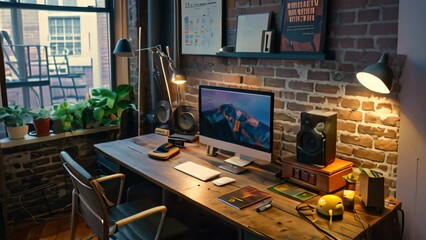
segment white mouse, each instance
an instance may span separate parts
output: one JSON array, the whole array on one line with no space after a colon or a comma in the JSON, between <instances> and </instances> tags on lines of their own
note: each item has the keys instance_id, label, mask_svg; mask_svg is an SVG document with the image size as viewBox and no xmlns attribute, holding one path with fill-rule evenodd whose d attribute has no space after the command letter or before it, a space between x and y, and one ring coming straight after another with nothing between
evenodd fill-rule
<instances>
[{"instance_id":1,"label":"white mouse","mask_svg":"<svg viewBox=\"0 0 426 240\"><path fill-rule=\"evenodd\" d=\"M215 180L211 181L217 186L223 186L230 183L235 182L235 179L228 177L223 177L219 178Z\"/></svg>"}]
</instances>

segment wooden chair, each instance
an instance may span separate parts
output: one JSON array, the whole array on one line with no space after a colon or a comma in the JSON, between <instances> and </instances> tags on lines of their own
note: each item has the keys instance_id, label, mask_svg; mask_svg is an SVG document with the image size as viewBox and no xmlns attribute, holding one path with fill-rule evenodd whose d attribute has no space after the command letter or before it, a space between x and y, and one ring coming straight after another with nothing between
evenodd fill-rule
<instances>
[{"instance_id":1,"label":"wooden chair","mask_svg":"<svg viewBox=\"0 0 426 240\"><path fill-rule=\"evenodd\" d=\"M187 228L175 219L166 216L167 207L163 206L157 206L149 208L144 208L144 204L138 201L120 203L121 196L123 189L125 176L122 174L114 174L99 178L94 178L82 167L77 162L72 159L68 153L63 151L60 156L64 162L64 167L71 177L74 187L72 198L71 240L75 238L75 223L77 211L80 214L96 236L101 240L106 239L181 239L183 235L187 232ZM117 198L113 200L107 195L103 187L103 183L119 179L120 185L118 191Z\"/></svg>"}]
</instances>

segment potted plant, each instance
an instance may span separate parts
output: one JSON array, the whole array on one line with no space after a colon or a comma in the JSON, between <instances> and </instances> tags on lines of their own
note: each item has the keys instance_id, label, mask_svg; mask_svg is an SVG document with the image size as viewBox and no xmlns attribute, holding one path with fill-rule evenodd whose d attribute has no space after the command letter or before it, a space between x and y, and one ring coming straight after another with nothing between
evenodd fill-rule
<instances>
[{"instance_id":1,"label":"potted plant","mask_svg":"<svg viewBox=\"0 0 426 240\"><path fill-rule=\"evenodd\" d=\"M0 108L0 122L4 122L8 135L10 139L23 139L28 132L28 127L27 123L31 122L32 117L28 109L17 105L13 105L9 106Z\"/></svg>"},{"instance_id":2,"label":"potted plant","mask_svg":"<svg viewBox=\"0 0 426 240\"><path fill-rule=\"evenodd\" d=\"M345 188L348 190L355 190L357 181L358 181L358 176L356 176L352 173L350 173L348 174L343 176L343 180L347 181L346 182L346 184Z\"/></svg>"},{"instance_id":3,"label":"potted plant","mask_svg":"<svg viewBox=\"0 0 426 240\"><path fill-rule=\"evenodd\" d=\"M61 123L63 132L64 131L69 131L74 129L78 129L82 128L83 124L83 112L86 107L86 103L85 102L79 103L73 103L64 101L59 105L54 105L52 108L52 112L51 116L55 125L59 120Z\"/></svg>"},{"instance_id":4,"label":"potted plant","mask_svg":"<svg viewBox=\"0 0 426 240\"><path fill-rule=\"evenodd\" d=\"M128 99L131 92L133 92L133 87L129 85L125 84L117 86L114 92L108 89L100 88L92 89L91 93L92 97L88 101L88 108L94 113L92 114L93 118L88 115L88 119L92 119L97 122L102 126L113 124L119 124L120 119L122 111L125 109L131 108L136 109L135 105L130 101Z\"/></svg>"},{"instance_id":5,"label":"potted plant","mask_svg":"<svg viewBox=\"0 0 426 240\"><path fill-rule=\"evenodd\" d=\"M33 117L33 122L35 129L37 138L38 137L46 136L50 135L50 114L49 110L42 108L35 110L30 112L30 113Z\"/></svg>"}]
</instances>

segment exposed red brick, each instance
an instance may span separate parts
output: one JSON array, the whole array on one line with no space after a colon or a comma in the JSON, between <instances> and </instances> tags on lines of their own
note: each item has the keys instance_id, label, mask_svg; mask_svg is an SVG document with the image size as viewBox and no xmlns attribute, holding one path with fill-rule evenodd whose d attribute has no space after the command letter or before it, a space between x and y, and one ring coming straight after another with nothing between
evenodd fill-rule
<instances>
[{"instance_id":1,"label":"exposed red brick","mask_svg":"<svg viewBox=\"0 0 426 240\"><path fill-rule=\"evenodd\" d=\"M328 81L330 78L330 73L327 71L315 71L309 70L308 73L308 80L324 80Z\"/></svg>"},{"instance_id":2,"label":"exposed red brick","mask_svg":"<svg viewBox=\"0 0 426 240\"><path fill-rule=\"evenodd\" d=\"M233 73L244 74L246 74L247 67L238 66L234 66L233 69Z\"/></svg>"},{"instance_id":3,"label":"exposed red brick","mask_svg":"<svg viewBox=\"0 0 426 240\"><path fill-rule=\"evenodd\" d=\"M379 20L379 16L380 12L379 9L370 9L366 10L359 10L358 15L358 22L370 22L377 21Z\"/></svg>"},{"instance_id":4,"label":"exposed red brick","mask_svg":"<svg viewBox=\"0 0 426 240\"><path fill-rule=\"evenodd\" d=\"M336 151L339 153L348 155L352 155L353 153L353 147L352 147L349 145L338 143L336 143Z\"/></svg>"},{"instance_id":5,"label":"exposed red brick","mask_svg":"<svg viewBox=\"0 0 426 240\"><path fill-rule=\"evenodd\" d=\"M378 139L374 141L374 146L376 149L380 149L386 151L397 151L398 147L397 141L394 139Z\"/></svg>"},{"instance_id":6,"label":"exposed red brick","mask_svg":"<svg viewBox=\"0 0 426 240\"><path fill-rule=\"evenodd\" d=\"M275 73L274 68L259 67L255 67L257 68L254 68L254 72L253 73L257 75L266 76L274 76Z\"/></svg>"},{"instance_id":7,"label":"exposed red brick","mask_svg":"<svg viewBox=\"0 0 426 240\"><path fill-rule=\"evenodd\" d=\"M241 58L240 61L241 61L241 65L251 65L256 66L258 63L258 59L252 58Z\"/></svg>"},{"instance_id":8,"label":"exposed red brick","mask_svg":"<svg viewBox=\"0 0 426 240\"><path fill-rule=\"evenodd\" d=\"M399 7L390 7L388 8L384 8L383 11L383 20L385 21L394 20L398 20Z\"/></svg>"},{"instance_id":9,"label":"exposed red brick","mask_svg":"<svg viewBox=\"0 0 426 240\"><path fill-rule=\"evenodd\" d=\"M366 0L347 0L343 1L339 0L337 0L330 2L330 5L333 6L334 9L343 10L350 9L361 8L367 6L368 1Z\"/></svg>"},{"instance_id":10,"label":"exposed red brick","mask_svg":"<svg viewBox=\"0 0 426 240\"><path fill-rule=\"evenodd\" d=\"M371 102L363 102L362 105L362 110L369 111L374 111L374 102L373 102L369 101Z\"/></svg>"},{"instance_id":11,"label":"exposed red brick","mask_svg":"<svg viewBox=\"0 0 426 240\"><path fill-rule=\"evenodd\" d=\"M363 161L359 167L371 169L377 168L377 164L376 164L373 162L369 162Z\"/></svg>"},{"instance_id":12,"label":"exposed red brick","mask_svg":"<svg viewBox=\"0 0 426 240\"><path fill-rule=\"evenodd\" d=\"M226 83L234 83L241 84L242 82L242 76L238 75L224 75L223 81Z\"/></svg>"},{"instance_id":13,"label":"exposed red brick","mask_svg":"<svg viewBox=\"0 0 426 240\"><path fill-rule=\"evenodd\" d=\"M398 132L396 130L386 129L383 136L389 138L396 139L398 136Z\"/></svg>"},{"instance_id":14,"label":"exposed red brick","mask_svg":"<svg viewBox=\"0 0 426 240\"><path fill-rule=\"evenodd\" d=\"M276 113L275 116L276 118L274 119L278 120L291 122L295 123L296 121L297 120L293 117L285 113Z\"/></svg>"},{"instance_id":15,"label":"exposed red brick","mask_svg":"<svg viewBox=\"0 0 426 240\"><path fill-rule=\"evenodd\" d=\"M370 148L373 146L373 142L370 136L361 136L353 135L341 134L340 137L340 141L344 143L352 144L364 147Z\"/></svg>"},{"instance_id":16,"label":"exposed red brick","mask_svg":"<svg viewBox=\"0 0 426 240\"><path fill-rule=\"evenodd\" d=\"M282 66L283 64L283 60L281 59L259 59L258 61L260 66ZM291 70L293 70L292 68Z\"/></svg>"},{"instance_id":17,"label":"exposed red brick","mask_svg":"<svg viewBox=\"0 0 426 240\"><path fill-rule=\"evenodd\" d=\"M321 61L320 64L320 68L324 69L328 69L332 70L336 69L337 64L336 61L330 61L324 60L326 61Z\"/></svg>"},{"instance_id":18,"label":"exposed red brick","mask_svg":"<svg viewBox=\"0 0 426 240\"><path fill-rule=\"evenodd\" d=\"M319 103L323 104L325 101L325 97L315 96L309 96L309 102L315 103Z\"/></svg>"},{"instance_id":19,"label":"exposed red brick","mask_svg":"<svg viewBox=\"0 0 426 240\"><path fill-rule=\"evenodd\" d=\"M341 106L345 108L351 108L349 109L355 110L359 109L359 108L361 104L359 100L355 99L351 99L343 98L341 102Z\"/></svg>"},{"instance_id":20,"label":"exposed red brick","mask_svg":"<svg viewBox=\"0 0 426 240\"><path fill-rule=\"evenodd\" d=\"M232 72L232 68L230 68L226 65L222 64L215 64L213 68L213 69L215 72L230 73Z\"/></svg>"},{"instance_id":21,"label":"exposed red brick","mask_svg":"<svg viewBox=\"0 0 426 240\"><path fill-rule=\"evenodd\" d=\"M341 97L327 97L327 101L329 104L333 104L336 105L340 104L340 103L342 99Z\"/></svg>"},{"instance_id":22,"label":"exposed red brick","mask_svg":"<svg viewBox=\"0 0 426 240\"><path fill-rule=\"evenodd\" d=\"M295 99L295 93L294 92L290 92L286 91L283 93L283 97L286 99Z\"/></svg>"},{"instance_id":23,"label":"exposed red brick","mask_svg":"<svg viewBox=\"0 0 426 240\"><path fill-rule=\"evenodd\" d=\"M355 133L356 128L356 124L352 122L339 120L337 122L337 129L343 131L347 131L353 133Z\"/></svg>"},{"instance_id":24,"label":"exposed red brick","mask_svg":"<svg viewBox=\"0 0 426 240\"><path fill-rule=\"evenodd\" d=\"M337 117L340 119L345 120L350 120L359 122L362 121L362 113L358 111L353 111L338 109L333 109L333 111L337 113Z\"/></svg>"},{"instance_id":25,"label":"exposed red brick","mask_svg":"<svg viewBox=\"0 0 426 240\"><path fill-rule=\"evenodd\" d=\"M308 98L308 94L306 93L296 93L296 100L301 101L307 102Z\"/></svg>"},{"instance_id":26,"label":"exposed red brick","mask_svg":"<svg viewBox=\"0 0 426 240\"><path fill-rule=\"evenodd\" d=\"M354 156L371 160L377 162L384 162L385 158L385 154L382 152L375 151L370 149L363 149L355 148L353 154Z\"/></svg>"},{"instance_id":27,"label":"exposed red brick","mask_svg":"<svg viewBox=\"0 0 426 240\"><path fill-rule=\"evenodd\" d=\"M377 44L380 49L396 49L397 47L397 41L398 41L396 37L392 38L380 38L377 40Z\"/></svg>"},{"instance_id":28,"label":"exposed red brick","mask_svg":"<svg viewBox=\"0 0 426 240\"><path fill-rule=\"evenodd\" d=\"M399 3L399 0L370 0L370 5L373 6L379 6L394 5Z\"/></svg>"},{"instance_id":29,"label":"exposed red brick","mask_svg":"<svg viewBox=\"0 0 426 240\"><path fill-rule=\"evenodd\" d=\"M301 90L311 92L313 91L313 88L314 84L309 82L293 81L289 81L289 88L292 89L297 90Z\"/></svg>"},{"instance_id":30,"label":"exposed red brick","mask_svg":"<svg viewBox=\"0 0 426 240\"><path fill-rule=\"evenodd\" d=\"M354 48L355 46L355 39L351 38L342 38L344 39L339 39L340 47L343 48Z\"/></svg>"},{"instance_id":31,"label":"exposed red brick","mask_svg":"<svg viewBox=\"0 0 426 240\"><path fill-rule=\"evenodd\" d=\"M261 86L263 83L263 82L260 77L254 76L244 76L243 79L243 83L249 85Z\"/></svg>"},{"instance_id":32,"label":"exposed red brick","mask_svg":"<svg viewBox=\"0 0 426 240\"><path fill-rule=\"evenodd\" d=\"M372 92L366 89L365 87L361 86L346 85L345 88L345 94L348 95L355 96L370 97L372 96Z\"/></svg>"},{"instance_id":33,"label":"exposed red brick","mask_svg":"<svg viewBox=\"0 0 426 240\"><path fill-rule=\"evenodd\" d=\"M268 78L265 78L265 86L272 87L276 87L281 88L285 87L286 81L285 79Z\"/></svg>"},{"instance_id":34,"label":"exposed red brick","mask_svg":"<svg viewBox=\"0 0 426 240\"><path fill-rule=\"evenodd\" d=\"M399 126L400 121L400 117L398 116L390 116L386 117L383 121L384 126L385 125L392 126Z\"/></svg>"},{"instance_id":35,"label":"exposed red brick","mask_svg":"<svg viewBox=\"0 0 426 240\"><path fill-rule=\"evenodd\" d=\"M377 111L381 113L392 113L392 105L389 103L379 103L376 108Z\"/></svg>"},{"instance_id":36,"label":"exposed red brick","mask_svg":"<svg viewBox=\"0 0 426 240\"><path fill-rule=\"evenodd\" d=\"M313 110L313 107L309 105L300 104L292 102L289 102L287 105L287 109L293 111L306 111L304 112L308 111Z\"/></svg>"},{"instance_id":37,"label":"exposed red brick","mask_svg":"<svg viewBox=\"0 0 426 240\"><path fill-rule=\"evenodd\" d=\"M276 74L278 77L291 78L299 78L300 76L298 72L296 71L298 70L292 69L284 69L278 68L280 69L276 69Z\"/></svg>"},{"instance_id":38,"label":"exposed red brick","mask_svg":"<svg viewBox=\"0 0 426 240\"><path fill-rule=\"evenodd\" d=\"M367 49L374 48L374 40L371 38L361 38L357 40L358 45L358 49Z\"/></svg>"},{"instance_id":39,"label":"exposed red brick","mask_svg":"<svg viewBox=\"0 0 426 240\"><path fill-rule=\"evenodd\" d=\"M332 30L331 30L335 35L342 36L362 36L367 34L367 24L354 24L348 25L344 24L346 25L341 25L333 26Z\"/></svg>"},{"instance_id":40,"label":"exposed red brick","mask_svg":"<svg viewBox=\"0 0 426 240\"><path fill-rule=\"evenodd\" d=\"M398 161L397 162L398 156L398 154L396 153L388 153L386 160L386 163L390 164L394 164L396 165Z\"/></svg>"},{"instance_id":41,"label":"exposed red brick","mask_svg":"<svg viewBox=\"0 0 426 240\"><path fill-rule=\"evenodd\" d=\"M315 87L315 91L321 93L335 94L339 91L339 87L334 85L322 84L316 84Z\"/></svg>"},{"instance_id":42,"label":"exposed red brick","mask_svg":"<svg viewBox=\"0 0 426 240\"><path fill-rule=\"evenodd\" d=\"M398 31L398 23L374 23L376 24L371 24L370 29L370 34L377 35L397 35Z\"/></svg>"},{"instance_id":43,"label":"exposed red brick","mask_svg":"<svg viewBox=\"0 0 426 240\"><path fill-rule=\"evenodd\" d=\"M275 99L274 104L274 108L280 109L284 109L284 107L285 105L283 101Z\"/></svg>"},{"instance_id":44,"label":"exposed red brick","mask_svg":"<svg viewBox=\"0 0 426 240\"><path fill-rule=\"evenodd\" d=\"M348 12L343 12L339 13L340 21L342 23L353 23L355 21L355 17L356 17L355 11L352 11Z\"/></svg>"}]
</instances>

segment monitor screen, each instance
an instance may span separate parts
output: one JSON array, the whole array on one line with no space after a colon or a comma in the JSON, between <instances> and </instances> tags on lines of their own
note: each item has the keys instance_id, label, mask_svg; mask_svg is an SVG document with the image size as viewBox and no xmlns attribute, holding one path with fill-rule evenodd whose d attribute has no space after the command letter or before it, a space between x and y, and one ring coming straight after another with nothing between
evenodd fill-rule
<instances>
[{"instance_id":1,"label":"monitor screen","mask_svg":"<svg viewBox=\"0 0 426 240\"><path fill-rule=\"evenodd\" d=\"M252 157L255 160L271 161L273 142L273 109L274 95L270 92L265 92L248 90L206 86L199 86L199 93L200 138L201 143L238 154Z\"/></svg>"}]
</instances>

